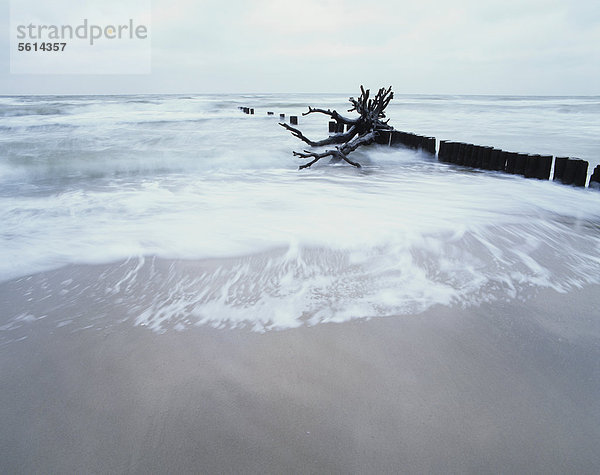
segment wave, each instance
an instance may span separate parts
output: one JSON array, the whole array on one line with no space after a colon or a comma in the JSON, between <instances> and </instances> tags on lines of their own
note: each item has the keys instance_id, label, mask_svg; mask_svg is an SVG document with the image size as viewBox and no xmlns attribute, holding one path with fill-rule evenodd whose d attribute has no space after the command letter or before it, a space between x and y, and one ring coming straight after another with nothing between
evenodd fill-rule
<instances>
[{"instance_id":1,"label":"wave","mask_svg":"<svg viewBox=\"0 0 600 475\"><path fill-rule=\"evenodd\" d=\"M63 106L53 106L49 105L45 106L37 106L4 106L0 107L0 117L10 118L11 117L38 116L55 116L67 114Z\"/></svg>"},{"instance_id":2,"label":"wave","mask_svg":"<svg viewBox=\"0 0 600 475\"><path fill-rule=\"evenodd\" d=\"M419 240L351 250L296 245L238 257L194 260L170 260L148 256L131 259L108 266L74 267L41 276L45 281L44 290L49 295L61 295L59 311L76 316L82 305L93 307L103 306L105 315L117 314L134 325L146 327L158 333L173 329L182 330L190 326L209 325L218 328L247 328L260 332L357 319L417 314L435 305L466 307L488 302L523 300L546 288L562 292L600 281L600 269L598 226L591 235L572 232L569 225L552 223L533 226L492 226L477 231L423 235ZM40 310L25 303L13 319L16 326L20 315L26 313L35 322ZM103 328L116 324L106 319L93 323Z\"/></svg>"}]
</instances>

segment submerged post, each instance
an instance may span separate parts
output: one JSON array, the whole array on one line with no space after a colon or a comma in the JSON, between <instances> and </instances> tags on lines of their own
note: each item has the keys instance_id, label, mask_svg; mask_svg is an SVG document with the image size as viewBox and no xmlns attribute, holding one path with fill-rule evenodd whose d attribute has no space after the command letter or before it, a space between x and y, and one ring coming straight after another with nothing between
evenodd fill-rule
<instances>
[{"instance_id":1,"label":"submerged post","mask_svg":"<svg viewBox=\"0 0 600 475\"><path fill-rule=\"evenodd\" d=\"M563 157L560 157L556 159L554 180L558 180L567 185L572 185L580 187L584 187L586 183L587 179L588 162L580 159L575 159Z\"/></svg>"},{"instance_id":2,"label":"submerged post","mask_svg":"<svg viewBox=\"0 0 600 475\"><path fill-rule=\"evenodd\" d=\"M600 165L597 165L594 170L590 179L589 187L592 188L596 189L600 189Z\"/></svg>"}]
</instances>

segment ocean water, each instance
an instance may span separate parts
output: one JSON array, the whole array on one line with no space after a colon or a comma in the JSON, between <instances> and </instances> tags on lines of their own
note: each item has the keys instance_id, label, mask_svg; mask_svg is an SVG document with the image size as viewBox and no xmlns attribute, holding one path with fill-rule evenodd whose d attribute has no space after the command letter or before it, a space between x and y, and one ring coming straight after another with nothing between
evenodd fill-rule
<instances>
[{"instance_id":1,"label":"ocean water","mask_svg":"<svg viewBox=\"0 0 600 475\"><path fill-rule=\"evenodd\" d=\"M67 315L58 325L68 325L96 305L99 318L90 325L109 325L114 318L161 332L193 326L246 327L262 331L360 318L416 314L434 305L469 306L484 302L527 298L538 289L549 288L564 292L600 281L600 191L445 164L422 152L374 145L351 155L364 166L360 169L323 160L309 170L297 171L303 161L291 155L304 145L278 125L279 114L300 115L309 105L346 111L348 94L234 94L230 95L50 96L0 97L0 281L5 287L34 285L46 292L11 306L0 304L5 330L45 317L51 311ZM600 97L413 96L398 95L388 109L390 124L401 130L521 152L577 157L590 161L590 170L600 162ZM327 136L327 117L315 114L300 118L300 128L313 139ZM59 300L50 311L42 303L51 296ZM255 115L244 115L237 106L254 107Z\"/></svg>"}]
</instances>

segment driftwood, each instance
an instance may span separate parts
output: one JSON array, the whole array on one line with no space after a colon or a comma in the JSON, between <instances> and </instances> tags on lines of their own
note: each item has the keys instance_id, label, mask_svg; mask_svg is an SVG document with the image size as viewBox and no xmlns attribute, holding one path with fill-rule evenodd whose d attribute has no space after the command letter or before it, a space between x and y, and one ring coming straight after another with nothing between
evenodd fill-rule
<instances>
[{"instance_id":1,"label":"driftwood","mask_svg":"<svg viewBox=\"0 0 600 475\"><path fill-rule=\"evenodd\" d=\"M348 155L359 147L373 142L380 131L393 130L388 124L389 119L385 120L385 110L394 96L390 88L381 88L373 99L370 99L370 90L361 86L361 94L358 99L348 98L353 107L347 112L357 112L360 116L354 119L345 117L334 110L309 107L307 112L301 114L305 116L314 113L326 114L339 124L345 125L348 129L345 133L340 133L333 135L326 139L318 141L313 141L304 136L300 130L285 123L278 124L290 131L293 135L312 147L318 147L330 145L336 145L335 149L329 149L320 153L307 150L300 152L294 151L292 155L303 158L312 158L311 162L301 165L299 169L308 168L322 158L331 157L336 160L343 160L356 167L360 168L360 164L349 159Z\"/></svg>"}]
</instances>

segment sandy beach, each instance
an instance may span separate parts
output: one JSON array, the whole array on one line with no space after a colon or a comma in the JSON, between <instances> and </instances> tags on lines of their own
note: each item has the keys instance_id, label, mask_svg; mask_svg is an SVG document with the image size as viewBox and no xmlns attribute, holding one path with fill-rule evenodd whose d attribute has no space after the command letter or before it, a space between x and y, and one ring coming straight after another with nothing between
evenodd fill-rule
<instances>
[{"instance_id":1,"label":"sandy beach","mask_svg":"<svg viewBox=\"0 0 600 475\"><path fill-rule=\"evenodd\" d=\"M97 474L341 474L600 475L600 47L600 1L445 2L351 1L257 2L8 0L4 12L4 67L0 74L0 475Z\"/></svg>"},{"instance_id":2,"label":"sandy beach","mask_svg":"<svg viewBox=\"0 0 600 475\"><path fill-rule=\"evenodd\" d=\"M497 302L470 308L438 306L418 315L382 318L258 333L245 329L219 329L203 326L158 334L122 318L116 306L96 307L85 301L78 302L79 315L65 315L59 292L36 303L47 310L43 318L23 317L7 321L26 301L33 302L45 292L43 283L98 272L94 266L71 266L38 278L0 283L2 308L0 360L2 387L0 394L0 473L591 473L600 470L600 352L599 287L591 286L565 294L542 290L526 301ZM101 317L105 325L91 324ZM76 318L76 323L61 323Z\"/></svg>"}]
</instances>

